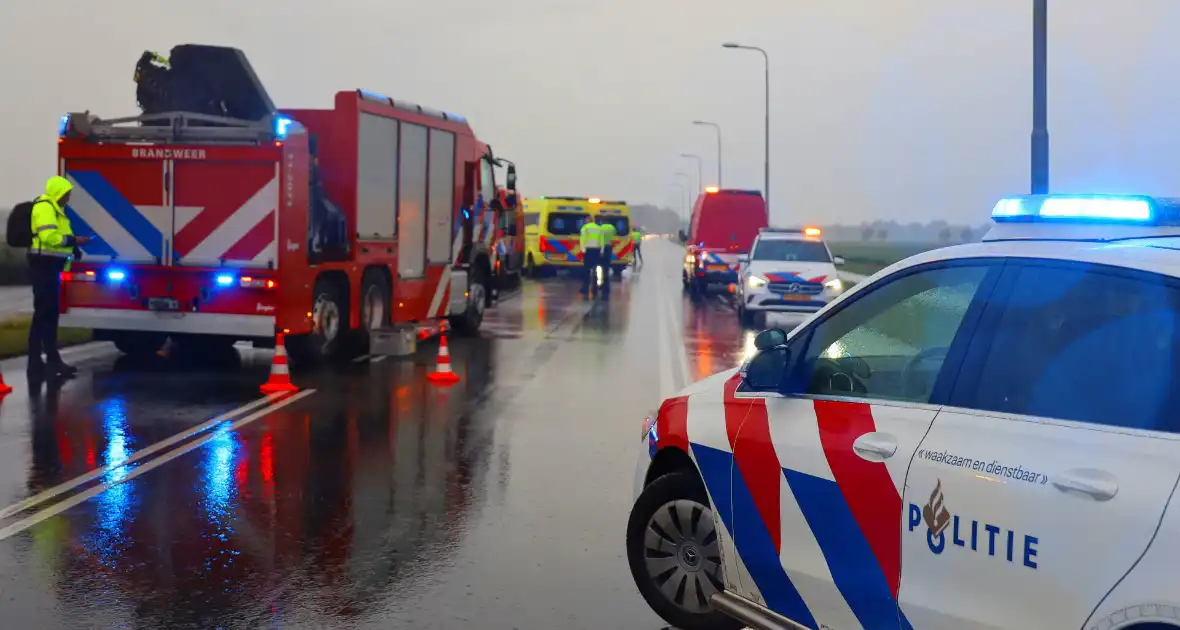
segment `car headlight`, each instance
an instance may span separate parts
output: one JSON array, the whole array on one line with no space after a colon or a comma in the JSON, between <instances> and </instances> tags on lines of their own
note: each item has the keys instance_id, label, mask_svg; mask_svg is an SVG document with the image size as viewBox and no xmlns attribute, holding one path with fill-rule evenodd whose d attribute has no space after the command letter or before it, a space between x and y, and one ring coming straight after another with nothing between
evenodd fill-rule
<instances>
[{"instance_id":1,"label":"car headlight","mask_svg":"<svg viewBox=\"0 0 1180 630\"><path fill-rule=\"evenodd\" d=\"M747 284L748 288L755 289L765 287L768 283L767 279L757 276L753 275L747 278Z\"/></svg>"},{"instance_id":2,"label":"car headlight","mask_svg":"<svg viewBox=\"0 0 1180 630\"><path fill-rule=\"evenodd\" d=\"M824 283L824 287L834 292L839 292L843 290L843 285L842 280L838 278L835 278Z\"/></svg>"}]
</instances>

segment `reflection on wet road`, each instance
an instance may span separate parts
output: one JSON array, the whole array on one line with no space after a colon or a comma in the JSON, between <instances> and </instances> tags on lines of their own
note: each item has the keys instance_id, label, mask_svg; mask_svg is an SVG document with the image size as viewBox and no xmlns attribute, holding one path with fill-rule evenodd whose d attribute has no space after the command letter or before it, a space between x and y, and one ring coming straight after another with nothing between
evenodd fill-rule
<instances>
[{"instance_id":1,"label":"reflection on wet road","mask_svg":"<svg viewBox=\"0 0 1180 630\"><path fill-rule=\"evenodd\" d=\"M0 404L0 582L7 627L578 628L662 628L637 593L626 566L623 539L641 419L665 395L711 373L735 366L753 342L721 299L693 305L682 295L678 271L682 249L659 240L645 246L648 267L617 282L610 303L582 300L569 278L527 283L488 315L481 338L451 340L452 363L463 380L451 389L437 389L424 379L434 366L437 343L425 343L413 359L366 360L294 378L304 391L297 395L260 400L256 389L267 373L271 353L243 348L221 357L159 359L148 364L131 364L103 344L70 351L84 376L56 390L29 391L20 360L3 362L5 378L18 390Z\"/></svg>"}]
</instances>

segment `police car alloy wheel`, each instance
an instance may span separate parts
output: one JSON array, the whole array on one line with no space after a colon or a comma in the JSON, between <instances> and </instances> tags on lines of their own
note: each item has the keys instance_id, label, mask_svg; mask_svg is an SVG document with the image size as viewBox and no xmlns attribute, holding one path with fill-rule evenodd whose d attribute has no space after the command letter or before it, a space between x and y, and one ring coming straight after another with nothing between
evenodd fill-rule
<instances>
[{"instance_id":1,"label":"police car alloy wheel","mask_svg":"<svg viewBox=\"0 0 1180 630\"><path fill-rule=\"evenodd\" d=\"M742 627L737 622L713 609L710 598L724 587L718 534L706 493L699 479L692 472L682 471L660 477L645 488L634 505L628 524L626 544L631 571L640 592L651 608L668 623L683 630L735 629Z\"/></svg>"}]
</instances>

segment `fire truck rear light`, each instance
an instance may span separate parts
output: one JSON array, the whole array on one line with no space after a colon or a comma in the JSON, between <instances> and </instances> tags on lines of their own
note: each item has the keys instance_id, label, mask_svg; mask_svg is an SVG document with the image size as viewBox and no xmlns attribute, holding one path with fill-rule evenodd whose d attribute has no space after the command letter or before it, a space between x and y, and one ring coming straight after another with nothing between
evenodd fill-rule
<instances>
[{"instance_id":1,"label":"fire truck rear light","mask_svg":"<svg viewBox=\"0 0 1180 630\"><path fill-rule=\"evenodd\" d=\"M218 286L227 287L233 284L234 276L231 274L218 274L216 277L216 283Z\"/></svg>"},{"instance_id":2,"label":"fire truck rear light","mask_svg":"<svg viewBox=\"0 0 1180 630\"><path fill-rule=\"evenodd\" d=\"M273 289L277 286L277 282L273 279L257 278L249 276L244 276L240 278L240 286L243 288L254 288Z\"/></svg>"}]
</instances>

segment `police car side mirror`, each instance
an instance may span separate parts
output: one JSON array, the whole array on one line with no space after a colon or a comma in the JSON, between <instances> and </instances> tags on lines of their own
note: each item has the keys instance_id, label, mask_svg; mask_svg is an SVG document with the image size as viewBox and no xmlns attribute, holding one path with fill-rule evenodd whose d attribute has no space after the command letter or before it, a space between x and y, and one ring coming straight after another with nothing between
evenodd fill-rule
<instances>
[{"instance_id":1,"label":"police car side mirror","mask_svg":"<svg viewBox=\"0 0 1180 630\"><path fill-rule=\"evenodd\" d=\"M785 344L787 340L787 333L781 329L776 328L772 328L763 331L755 337L754 343L756 350L768 350Z\"/></svg>"},{"instance_id":2,"label":"police car side mirror","mask_svg":"<svg viewBox=\"0 0 1180 630\"><path fill-rule=\"evenodd\" d=\"M833 263L838 266L842 266L846 264L845 259L841 256L833 256Z\"/></svg>"},{"instance_id":3,"label":"police car side mirror","mask_svg":"<svg viewBox=\"0 0 1180 630\"><path fill-rule=\"evenodd\" d=\"M510 164L507 169L506 180L506 187L508 191L516 191L516 185L517 175L515 165Z\"/></svg>"},{"instance_id":4,"label":"police car side mirror","mask_svg":"<svg viewBox=\"0 0 1180 630\"><path fill-rule=\"evenodd\" d=\"M763 391L771 390L776 391L782 388L785 378L789 355L789 349L780 346L761 351L746 365L744 378L746 385L753 389Z\"/></svg>"}]
</instances>

